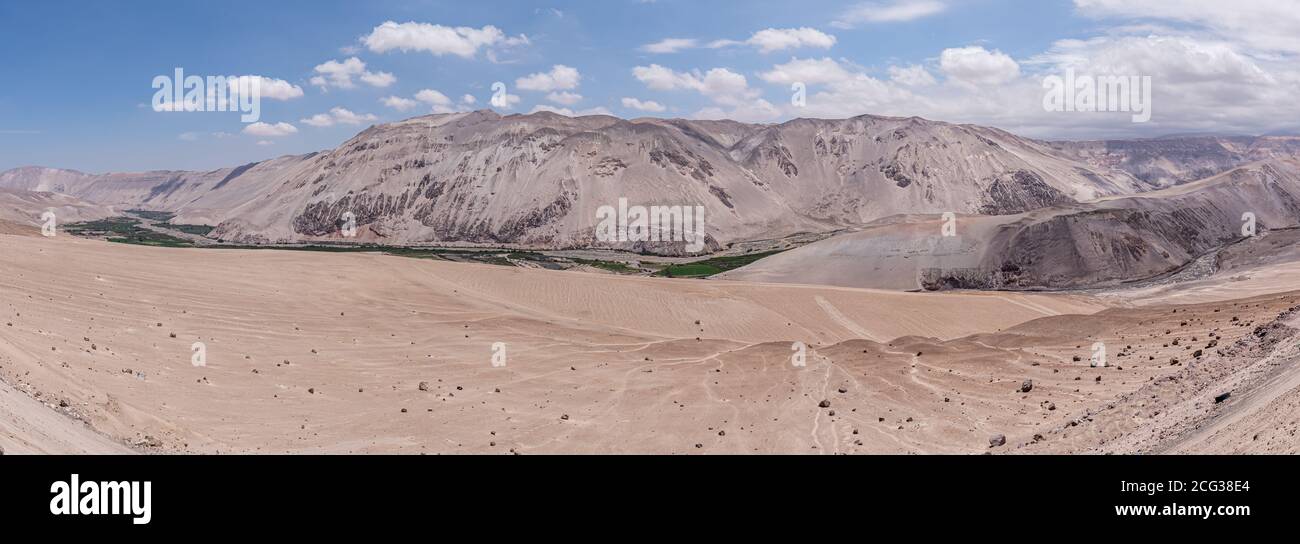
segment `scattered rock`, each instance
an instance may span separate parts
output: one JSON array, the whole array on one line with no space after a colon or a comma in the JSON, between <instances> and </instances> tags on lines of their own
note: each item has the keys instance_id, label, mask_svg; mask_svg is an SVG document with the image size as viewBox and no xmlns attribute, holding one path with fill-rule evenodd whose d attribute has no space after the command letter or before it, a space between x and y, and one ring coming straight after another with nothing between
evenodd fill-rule
<instances>
[{"instance_id":1,"label":"scattered rock","mask_svg":"<svg viewBox=\"0 0 1300 544\"><path fill-rule=\"evenodd\" d=\"M1019 392L1026 393L1030 392L1033 388L1033 384L1032 380L1026 379L1019 388Z\"/></svg>"},{"instance_id":2,"label":"scattered rock","mask_svg":"<svg viewBox=\"0 0 1300 544\"><path fill-rule=\"evenodd\" d=\"M989 441L991 448L995 447L999 447L1005 445L1006 441L1006 436L999 434L991 437Z\"/></svg>"}]
</instances>

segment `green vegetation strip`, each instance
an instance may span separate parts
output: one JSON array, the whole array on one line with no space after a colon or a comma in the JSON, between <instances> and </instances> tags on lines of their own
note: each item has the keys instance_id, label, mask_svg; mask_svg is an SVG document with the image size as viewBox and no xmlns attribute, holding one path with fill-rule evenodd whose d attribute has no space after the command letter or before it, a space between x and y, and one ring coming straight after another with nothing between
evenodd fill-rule
<instances>
[{"instance_id":1,"label":"green vegetation strip","mask_svg":"<svg viewBox=\"0 0 1300 544\"><path fill-rule=\"evenodd\" d=\"M733 256L716 257L688 263L671 265L657 272L656 276L690 278L707 277L745 266L761 259L781 252L781 250L772 251Z\"/></svg>"},{"instance_id":2,"label":"green vegetation strip","mask_svg":"<svg viewBox=\"0 0 1300 544\"><path fill-rule=\"evenodd\" d=\"M556 263L565 261L538 252L524 251L399 247L378 245L321 244L296 246L277 246L220 244L197 246L192 241L143 228L137 219L126 217L116 217L100 220L65 225L67 233L80 236L104 237L111 242L160 247L200 247L216 249L275 250L333 252L356 252L379 253L403 257L476 262L514 267L518 261L527 261L548 268L556 269ZM745 266L782 250L734 256L715 257L689 263L668 265L654 274L657 276L687 278L707 277ZM641 270L622 262L572 258L572 262L623 274L639 274ZM209 226L161 224L181 232L205 236L214 229ZM151 220L165 221L171 218L171 214L160 212L130 211Z\"/></svg>"}]
</instances>

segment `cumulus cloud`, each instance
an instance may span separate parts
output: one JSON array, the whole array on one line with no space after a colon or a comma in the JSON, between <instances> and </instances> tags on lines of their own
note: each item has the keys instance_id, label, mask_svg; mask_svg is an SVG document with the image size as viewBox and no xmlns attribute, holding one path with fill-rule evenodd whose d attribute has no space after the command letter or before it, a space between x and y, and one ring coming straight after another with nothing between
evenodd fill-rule
<instances>
[{"instance_id":1,"label":"cumulus cloud","mask_svg":"<svg viewBox=\"0 0 1300 544\"><path fill-rule=\"evenodd\" d=\"M625 97L621 99L622 107L648 112L664 112L667 108L657 102L651 100L643 101L639 99L631 97Z\"/></svg>"},{"instance_id":2,"label":"cumulus cloud","mask_svg":"<svg viewBox=\"0 0 1300 544\"><path fill-rule=\"evenodd\" d=\"M470 94L466 94L461 97L461 103L468 105L474 105L477 101L476 97Z\"/></svg>"},{"instance_id":3,"label":"cumulus cloud","mask_svg":"<svg viewBox=\"0 0 1300 544\"><path fill-rule=\"evenodd\" d=\"M388 96L379 100L386 106L403 112L408 111L418 106L419 104L416 100L395 96Z\"/></svg>"},{"instance_id":4,"label":"cumulus cloud","mask_svg":"<svg viewBox=\"0 0 1300 544\"><path fill-rule=\"evenodd\" d=\"M781 117L847 117L863 114L924 117L946 121L996 126L1030 137L1073 138L1148 137L1187 132L1248 133L1294 132L1300 128L1300 102L1294 100L1294 87L1300 83L1300 64L1280 61L1274 55L1252 56L1238 43L1187 36L1109 34L1092 38L1059 40L1041 53L1021 59L977 46L940 51L936 68L919 65L889 66L887 75L877 75L847 62L830 59L793 59L758 74L763 81L788 89L789 83L801 81L821 88L810 89L804 106L782 105ZM1151 120L1146 123L1133 123L1134 112L1052 112L1044 107L1044 77L1064 77L1067 70L1080 77L1152 77ZM643 74L663 87L700 88L699 74L646 69Z\"/></svg>"},{"instance_id":5,"label":"cumulus cloud","mask_svg":"<svg viewBox=\"0 0 1300 544\"><path fill-rule=\"evenodd\" d=\"M803 83L807 85L814 85L845 81L852 78L853 74L836 61L829 58L815 59L800 59L796 58L784 64L774 66L771 70L759 74L760 78L767 82L788 85L794 83Z\"/></svg>"},{"instance_id":6,"label":"cumulus cloud","mask_svg":"<svg viewBox=\"0 0 1300 544\"><path fill-rule=\"evenodd\" d=\"M350 125L359 125L365 122L373 122L379 118L368 113L353 113L351 109L341 108L331 108L329 113L317 113L317 115L302 119L303 125L319 126Z\"/></svg>"},{"instance_id":7,"label":"cumulus cloud","mask_svg":"<svg viewBox=\"0 0 1300 544\"><path fill-rule=\"evenodd\" d=\"M550 92L546 97L548 101L568 106L574 105L582 100L583 96L579 94L565 91Z\"/></svg>"},{"instance_id":8,"label":"cumulus cloud","mask_svg":"<svg viewBox=\"0 0 1300 544\"><path fill-rule=\"evenodd\" d=\"M302 88L283 80L255 75L247 75L227 80L231 92L243 88L251 88L252 82L256 81L262 98L283 101L299 98L304 95Z\"/></svg>"},{"instance_id":9,"label":"cumulus cloud","mask_svg":"<svg viewBox=\"0 0 1300 544\"><path fill-rule=\"evenodd\" d=\"M1291 2L1280 2L1276 0L1235 0L1231 1L1145 0L1138 2L1122 0L1074 0L1077 14L1099 19L1153 19L1191 25L1202 32L1219 38L1236 42L1254 50L1265 52L1295 54L1300 53L1300 10Z\"/></svg>"},{"instance_id":10,"label":"cumulus cloud","mask_svg":"<svg viewBox=\"0 0 1300 544\"><path fill-rule=\"evenodd\" d=\"M322 113L300 120L304 124L317 127L328 127L336 124L355 125L359 125L366 122L372 122L377 120L376 116L372 114L358 114L341 107L336 107L331 109L329 113Z\"/></svg>"},{"instance_id":11,"label":"cumulus cloud","mask_svg":"<svg viewBox=\"0 0 1300 544\"><path fill-rule=\"evenodd\" d=\"M377 116L370 114L358 114L346 109L339 107L334 107L330 112L336 122L349 125L357 125L368 122L372 122L377 120Z\"/></svg>"},{"instance_id":12,"label":"cumulus cloud","mask_svg":"<svg viewBox=\"0 0 1300 544\"><path fill-rule=\"evenodd\" d=\"M348 89L355 87L354 78L359 78L362 82L375 87L388 87L397 80L392 74L384 72L369 72L365 63L356 57L351 57L343 61L331 60L316 66L314 70L317 75L310 79L311 84L324 88L333 87Z\"/></svg>"},{"instance_id":13,"label":"cumulus cloud","mask_svg":"<svg viewBox=\"0 0 1300 544\"><path fill-rule=\"evenodd\" d=\"M581 75L577 69L563 65L554 65L549 72L536 73L516 79L516 87L523 90L547 92L558 90L569 90L577 88L581 79Z\"/></svg>"},{"instance_id":14,"label":"cumulus cloud","mask_svg":"<svg viewBox=\"0 0 1300 544\"><path fill-rule=\"evenodd\" d=\"M866 2L857 4L844 11L831 25L842 28L850 28L857 25L869 23L893 23L910 21L938 14L944 11L947 7L944 1L937 0L895 0L891 2Z\"/></svg>"},{"instance_id":15,"label":"cumulus cloud","mask_svg":"<svg viewBox=\"0 0 1300 544\"><path fill-rule=\"evenodd\" d=\"M1009 56L997 50L991 51L979 46L969 46L967 47L946 49L941 53L939 62L940 68L950 81L970 86L997 85L1012 80L1020 75L1020 65Z\"/></svg>"},{"instance_id":16,"label":"cumulus cloud","mask_svg":"<svg viewBox=\"0 0 1300 544\"><path fill-rule=\"evenodd\" d=\"M745 40L718 39L708 43L705 47L716 49L738 46L750 46L762 53L769 53L781 50L803 48L813 48L830 49L837 41L836 37L813 28L802 27L781 29L771 28L758 31ZM679 43L677 50L697 46L694 40L690 40L690 44Z\"/></svg>"},{"instance_id":17,"label":"cumulus cloud","mask_svg":"<svg viewBox=\"0 0 1300 544\"><path fill-rule=\"evenodd\" d=\"M257 122L245 126L242 132L251 135L261 137L281 137L297 133L298 129L291 124L283 122L272 124L264 122Z\"/></svg>"},{"instance_id":18,"label":"cumulus cloud","mask_svg":"<svg viewBox=\"0 0 1300 544\"><path fill-rule=\"evenodd\" d=\"M425 89L420 91L415 95L415 99L421 102L434 106L451 106L452 100L444 94L436 90L430 89Z\"/></svg>"},{"instance_id":19,"label":"cumulus cloud","mask_svg":"<svg viewBox=\"0 0 1300 544\"><path fill-rule=\"evenodd\" d=\"M911 65L906 67L890 66L888 70L891 81L910 87L923 87L933 85L937 83L936 79L933 76L925 67L918 65Z\"/></svg>"},{"instance_id":20,"label":"cumulus cloud","mask_svg":"<svg viewBox=\"0 0 1300 544\"><path fill-rule=\"evenodd\" d=\"M577 117L591 115L613 115L608 109L603 107L598 107L581 110L576 112L568 108L557 107L543 104L534 107L529 113L535 113L544 111L572 117Z\"/></svg>"},{"instance_id":21,"label":"cumulus cloud","mask_svg":"<svg viewBox=\"0 0 1300 544\"><path fill-rule=\"evenodd\" d=\"M363 82L374 87L383 88L387 87L395 83L396 79L391 73L383 72L365 72L359 77Z\"/></svg>"},{"instance_id":22,"label":"cumulus cloud","mask_svg":"<svg viewBox=\"0 0 1300 544\"><path fill-rule=\"evenodd\" d=\"M388 21L372 29L370 34L362 38L362 43L371 51L377 53L386 53L392 50L426 52L436 56L452 55L464 58L474 58L480 50L494 46L508 46L526 45L530 42L526 36L507 37L503 31L490 25L481 28L463 27L449 27L437 24L411 22L399 23Z\"/></svg>"},{"instance_id":23,"label":"cumulus cloud","mask_svg":"<svg viewBox=\"0 0 1300 544\"><path fill-rule=\"evenodd\" d=\"M638 66L633 69L633 76L653 90L690 90L698 92L715 104L696 113L696 118L709 119L727 118L745 121L760 121L772 119L780 115L780 110L761 97L761 92L748 86L745 76L725 68L714 68L707 71L678 72L656 64L648 66Z\"/></svg>"},{"instance_id":24,"label":"cumulus cloud","mask_svg":"<svg viewBox=\"0 0 1300 544\"><path fill-rule=\"evenodd\" d=\"M770 28L756 32L745 42L756 48L762 53L768 53L781 50L807 47L829 49L837 42L835 37L812 28L804 27L800 28L780 29Z\"/></svg>"}]
</instances>

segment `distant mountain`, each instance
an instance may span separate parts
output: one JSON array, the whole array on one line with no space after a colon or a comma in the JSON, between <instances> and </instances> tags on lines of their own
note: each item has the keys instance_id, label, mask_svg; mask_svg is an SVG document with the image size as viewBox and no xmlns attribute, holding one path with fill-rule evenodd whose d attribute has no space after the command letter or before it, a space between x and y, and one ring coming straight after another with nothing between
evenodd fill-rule
<instances>
[{"instance_id":1,"label":"distant mountain","mask_svg":"<svg viewBox=\"0 0 1300 544\"><path fill-rule=\"evenodd\" d=\"M357 217L357 242L392 244L442 243L507 244L539 248L616 247L664 253L680 253L680 244L607 243L596 240L597 210L626 198L630 204L703 206L711 248L732 242L849 228L897 214L1013 214L1111 196L1132 194L1224 171L1289 147L1291 143L1232 139L1051 143L1022 138L997 129L908 118L861 116L843 120L798 119L775 125L714 121L645 119L625 120L608 116L567 117L547 112L502 116L490 111L426 116L368 128L336 149L212 171L91 175L62 170L27 168L0 173L0 187L59 191L102 204L176 212L176 222L214 225L213 236L246 244L338 240L346 211Z\"/></svg>"},{"instance_id":2,"label":"distant mountain","mask_svg":"<svg viewBox=\"0 0 1300 544\"><path fill-rule=\"evenodd\" d=\"M1083 142L1053 142L1051 147L1069 158L1083 162L1095 168L1113 169L1128 173L1148 184L1163 187L1202 179L1248 163L1262 160L1300 156L1300 136L1231 136L1187 135L1183 136L1169 136L1157 139L1091 141Z\"/></svg>"},{"instance_id":3,"label":"distant mountain","mask_svg":"<svg viewBox=\"0 0 1300 544\"><path fill-rule=\"evenodd\" d=\"M18 189L0 188L0 222L27 227L39 228L45 221L41 216L47 211L55 213L55 226L75 222L101 219L115 215L119 212L110 207L90 203L66 194L43 191L33 191Z\"/></svg>"},{"instance_id":4,"label":"distant mountain","mask_svg":"<svg viewBox=\"0 0 1300 544\"><path fill-rule=\"evenodd\" d=\"M901 217L855 232L840 235L771 257L722 275L728 279L898 289L1025 289L1095 287L1168 274L1243 238L1243 216L1248 212L1255 216L1257 231L1300 227L1300 160L1274 159L1243 166L1196 182L1135 195L1102 198L1094 202L1053 206L1014 215L962 217L956 221L955 237L942 237L942 221L932 216Z\"/></svg>"}]
</instances>

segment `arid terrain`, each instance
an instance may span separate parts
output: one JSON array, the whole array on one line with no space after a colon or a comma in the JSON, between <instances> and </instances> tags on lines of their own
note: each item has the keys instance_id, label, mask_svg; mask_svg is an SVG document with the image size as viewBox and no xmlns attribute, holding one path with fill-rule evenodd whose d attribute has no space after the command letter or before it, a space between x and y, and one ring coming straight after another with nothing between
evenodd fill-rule
<instances>
[{"instance_id":1,"label":"arid terrain","mask_svg":"<svg viewBox=\"0 0 1300 544\"><path fill-rule=\"evenodd\" d=\"M33 227L10 224L0 236L0 380L0 446L8 453L54 452L603 453L785 453L1294 452L1300 385L1295 289L1300 266L1272 263L1227 271L1231 276L1120 294L914 293L799 285L631 277L431 261L372 254L155 248L40 234ZM1091 368L1093 342L1105 342L1110 366ZM793 342L807 343L806 367L792 364ZM206 344L206 367L191 364L193 343ZM505 366L493 366L493 344L505 343Z\"/></svg>"},{"instance_id":2,"label":"arid terrain","mask_svg":"<svg viewBox=\"0 0 1300 544\"><path fill-rule=\"evenodd\" d=\"M906 118L799 119L775 125L481 111L420 117L367 129L336 149L210 171L95 174L32 166L0 173L0 446L6 453L1143 453L1152 452L1297 453L1300 405L1300 137L1207 137L1101 142L1041 142L989 128ZM709 244L704 256L683 256L680 244L609 244L593 239L595 208L626 197L652 205L667 195L707 208ZM357 237L343 236L338 219L350 211L357 219Z\"/></svg>"}]
</instances>

